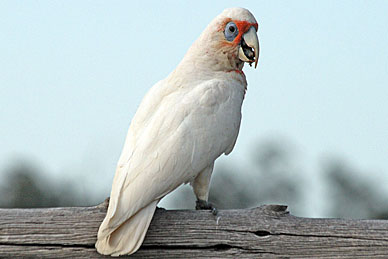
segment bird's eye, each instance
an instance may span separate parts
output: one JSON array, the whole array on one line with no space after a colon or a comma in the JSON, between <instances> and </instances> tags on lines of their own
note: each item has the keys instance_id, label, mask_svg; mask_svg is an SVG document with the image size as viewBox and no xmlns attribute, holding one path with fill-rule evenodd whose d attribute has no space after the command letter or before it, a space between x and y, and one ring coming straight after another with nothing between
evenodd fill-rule
<instances>
[{"instance_id":1,"label":"bird's eye","mask_svg":"<svg viewBox=\"0 0 388 259\"><path fill-rule=\"evenodd\" d=\"M224 33L225 37L228 41L233 41L236 37L238 34L238 29L235 23L233 22L229 22L225 27Z\"/></svg>"}]
</instances>

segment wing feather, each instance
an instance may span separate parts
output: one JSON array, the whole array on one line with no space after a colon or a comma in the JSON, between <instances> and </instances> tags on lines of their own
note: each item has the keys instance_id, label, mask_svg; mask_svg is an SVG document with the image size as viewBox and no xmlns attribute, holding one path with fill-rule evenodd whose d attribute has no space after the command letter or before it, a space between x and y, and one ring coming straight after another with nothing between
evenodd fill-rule
<instances>
[{"instance_id":1,"label":"wing feather","mask_svg":"<svg viewBox=\"0 0 388 259\"><path fill-rule=\"evenodd\" d=\"M112 187L111 198L106 218L100 228L98 238L104 239L140 210L160 199L183 183L191 181L195 176L210 164L233 144L237 135L235 127L236 121L240 122L241 114L240 110L244 93L234 90L235 86L231 86L223 81L214 79L190 88L175 88L164 81L160 82L153 87L143 100L130 126L125 144L116 171Z\"/></svg>"}]
</instances>

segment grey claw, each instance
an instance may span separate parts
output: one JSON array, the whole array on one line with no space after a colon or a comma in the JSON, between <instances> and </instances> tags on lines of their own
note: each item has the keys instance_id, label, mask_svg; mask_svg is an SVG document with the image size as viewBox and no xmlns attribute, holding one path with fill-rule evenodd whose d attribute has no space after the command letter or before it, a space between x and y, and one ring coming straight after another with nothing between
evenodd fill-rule
<instances>
[{"instance_id":1,"label":"grey claw","mask_svg":"<svg viewBox=\"0 0 388 259\"><path fill-rule=\"evenodd\" d=\"M213 205L213 204L210 203L204 200L197 200L196 203L196 210L211 210L211 211L213 215L217 215L218 211Z\"/></svg>"}]
</instances>

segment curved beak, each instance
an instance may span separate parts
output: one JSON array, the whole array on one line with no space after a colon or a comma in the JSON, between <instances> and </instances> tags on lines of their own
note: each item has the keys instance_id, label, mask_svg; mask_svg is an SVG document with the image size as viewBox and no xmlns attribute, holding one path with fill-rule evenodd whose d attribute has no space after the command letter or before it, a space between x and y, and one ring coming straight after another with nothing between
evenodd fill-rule
<instances>
[{"instance_id":1,"label":"curved beak","mask_svg":"<svg viewBox=\"0 0 388 259\"><path fill-rule=\"evenodd\" d=\"M255 69L257 66L259 55L259 44L258 37L256 31L256 30L252 25L250 28L242 37L239 50L239 59L244 62L248 62L251 66L254 61L255 65Z\"/></svg>"}]
</instances>

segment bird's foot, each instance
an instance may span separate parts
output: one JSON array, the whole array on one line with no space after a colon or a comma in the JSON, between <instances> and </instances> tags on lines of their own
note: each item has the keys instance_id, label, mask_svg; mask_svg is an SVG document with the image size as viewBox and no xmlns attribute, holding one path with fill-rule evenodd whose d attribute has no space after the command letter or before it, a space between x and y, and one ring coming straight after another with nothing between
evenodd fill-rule
<instances>
[{"instance_id":1,"label":"bird's foot","mask_svg":"<svg viewBox=\"0 0 388 259\"><path fill-rule=\"evenodd\" d=\"M204 200L197 200L196 203L196 210L211 210L211 211L213 215L217 215L218 211L214 206L214 205Z\"/></svg>"}]
</instances>

